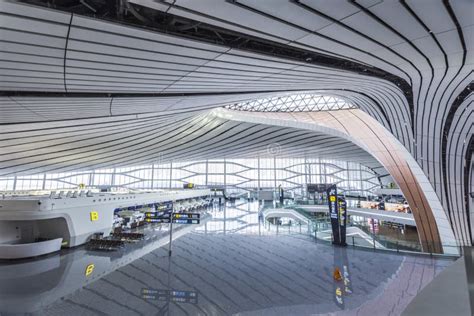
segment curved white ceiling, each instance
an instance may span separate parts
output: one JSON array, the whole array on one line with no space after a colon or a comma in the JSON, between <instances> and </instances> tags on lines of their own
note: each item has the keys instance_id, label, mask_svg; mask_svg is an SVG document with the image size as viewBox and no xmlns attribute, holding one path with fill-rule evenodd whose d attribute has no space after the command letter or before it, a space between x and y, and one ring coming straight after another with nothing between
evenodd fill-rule
<instances>
[{"instance_id":1,"label":"curved white ceiling","mask_svg":"<svg viewBox=\"0 0 474 316\"><path fill-rule=\"evenodd\" d=\"M275 57L158 33L142 29L61 12L1 1L0 48L1 90L13 93L0 98L2 124L2 137L11 137L10 128L19 131L26 125L14 126L18 122L56 122L46 126L62 125L66 119L108 117L113 121L121 119L119 115L157 113L164 115L178 113L177 118L192 120L193 115L216 106L296 91L322 92L344 98L372 116L394 134L419 163L441 200L460 243L471 244L474 224L474 215L469 207L469 194L472 190L472 171L474 108L472 98L474 27L472 20L474 8L470 0L442 1L294 1L260 1L256 0L220 1L195 1L183 0L155 2L144 0L133 0L142 5L280 43L284 45L332 55L376 67L406 80L412 89L413 98L408 97L393 82L348 71ZM83 96L90 93L144 93L155 95L141 98ZM68 98L56 97L21 96L21 92L45 92L67 93ZM30 172L44 168L44 162L36 162ZM62 153L47 156L61 162ZM83 93L82 98L72 98L71 93ZM9 149L3 149L3 154L12 155ZM165 97L159 94L174 94Z\"/></svg>"},{"instance_id":2,"label":"curved white ceiling","mask_svg":"<svg viewBox=\"0 0 474 316\"><path fill-rule=\"evenodd\" d=\"M275 155L269 148L278 149L277 157L321 157L360 162L382 175L386 173L381 165L368 153L356 145L340 137L288 127L289 128L226 119L209 112L191 117L187 114L159 115L143 115L139 117L133 115L95 119L70 120L57 123L39 123L19 124L4 126L0 141L0 176L28 174L40 172L62 172L106 168L110 166L127 166L153 162L190 161L220 157L227 158L271 157Z\"/></svg>"}]
</instances>

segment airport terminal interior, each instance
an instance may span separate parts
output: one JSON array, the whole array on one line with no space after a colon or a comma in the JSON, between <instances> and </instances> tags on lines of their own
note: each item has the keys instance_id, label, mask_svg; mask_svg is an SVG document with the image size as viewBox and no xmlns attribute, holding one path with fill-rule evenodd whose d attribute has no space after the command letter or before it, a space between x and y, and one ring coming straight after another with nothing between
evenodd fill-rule
<instances>
[{"instance_id":1,"label":"airport terminal interior","mask_svg":"<svg viewBox=\"0 0 474 316\"><path fill-rule=\"evenodd\" d=\"M352 316L455 316L474 315L474 1L467 0L0 0L0 316L21 315L127 315Z\"/></svg>"}]
</instances>

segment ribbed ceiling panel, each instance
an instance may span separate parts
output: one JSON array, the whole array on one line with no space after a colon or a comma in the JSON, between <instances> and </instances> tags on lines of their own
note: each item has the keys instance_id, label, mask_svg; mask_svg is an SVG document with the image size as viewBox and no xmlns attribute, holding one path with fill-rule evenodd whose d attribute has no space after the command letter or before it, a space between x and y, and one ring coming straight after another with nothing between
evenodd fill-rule
<instances>
[{"instance_id":1,"label":"ribbed ceiling panel","mask_svg":"<svg viewBox=\"0 0 474 316\"><path fill-rule=\"evenodd\" d=\"M144 0L133 0L141 5L286 45L341 58L379 69L405 80L411 89L411 94L389 81L348 71L225 47L65 13L2 1L0 21L0 78L2 91L15 92L0 101L1 123L32 122L47 122L70 119L137 114L140 119L156 113L168 114L186 112L187 120L204 109L290 91L330 91L332 95L344 98L371 115L392 132L416 159L429 179L442 203L461 243L471 245L473 230L470 218L471 166L466 165L472 156L472 120L474 109L472 99L474 28L472 23L473 5L469 0L435 2L429 1L270 1L248 0L207 2L182 0L157 2ZM16 96L20 92L101 93L104 98L83 100L27 98ZM73 153L80 162L75 167L82 168L92 163L79 150ZM44 162L27 161L30 172L46 169ZM48 156L48 163L68 165L59 152L56 157ZM123 93L148 94L143 98L121 98ZM104 166L111 162L101 156L96 161ZM207 94L194 99L190 94Z\"/></svg>"},{"instance_id":2,"label":"ribbed ceiling panel","mask_svg":"<svg viewBox=\"0 0 474 316\"><path fill-rule=\"evenodd\" d=\"M369 154L357 146L341 138L303 130L227 120L212 114L204 114L192 117L185 113L179 114L143 117L127 116L98 119L73 120L58 126L53 123L37 123L12 126L12 131L0 134L0 175L27 174L39 172L63 172L73 170L98 169L113 166L127 166L153 162L190 161L220 157L232 158L265 157L272 157L276 154L269 149L269 145L276 149L278 157L319 157L355 161L362 163L372 168L380 168L380 164ZM22 131L15 131L16 127Z\"/></svg>"}]
</instances>

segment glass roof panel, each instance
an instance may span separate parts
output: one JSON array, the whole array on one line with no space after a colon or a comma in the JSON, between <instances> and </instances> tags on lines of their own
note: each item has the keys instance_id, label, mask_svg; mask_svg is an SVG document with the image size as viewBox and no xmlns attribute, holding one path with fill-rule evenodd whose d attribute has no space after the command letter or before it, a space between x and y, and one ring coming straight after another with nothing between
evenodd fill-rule
<instances>
[{"instance_id":1,"label":"glass roof panel","mask_svg":"<svg viewBox=\"0 0 474 316\"><path fill-rule=\"evenodd\" d=\"M332 96L312 94L297 94L295 95L280 96L247 101L226 105L225 108L233 110L257 112L304 112L331 111L336 110L356 108L357 107L343 99Z\"/></svg>"}]
</instances>

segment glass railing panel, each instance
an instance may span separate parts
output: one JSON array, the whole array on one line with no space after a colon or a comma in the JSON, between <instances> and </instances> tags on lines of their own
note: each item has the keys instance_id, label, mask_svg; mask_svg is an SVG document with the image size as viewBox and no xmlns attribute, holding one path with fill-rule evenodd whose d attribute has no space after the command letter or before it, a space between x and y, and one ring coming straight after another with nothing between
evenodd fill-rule
<instances>
[{"instance_id":1,"label":"glass railing panel","mask_svg":"<svg viewBox=\"0 0 474 316\"><path fill-rule=\"evenodd\" d=\"M460 248L456 245L447 245L423 243L424 247L422 251L422 244L417 240L413 240L413 236L406 238L403 233L385 235L380 232L384 228L375 229L366 223L350 222L347 228L354 227L359 228L361 232L357 234L347 234L346 241L348 246L371 249L378 251L387 251L424 254L442 256L459 256ZM288 205L284 208L289 208L308 218L308 223L302 223L294 222L289 225L276 225L267 223L268 232L274 234L281 234L302 235L311 237L317 242L322 242L330 244L332 241L332 229L329 217L324 213L309 214L296 205ZM441 248L442 255L439 253Z\"/></svg>"}]
</instances>

